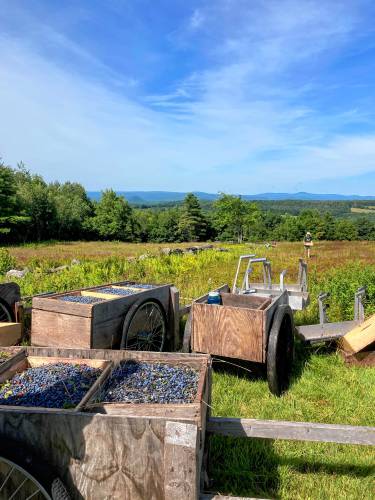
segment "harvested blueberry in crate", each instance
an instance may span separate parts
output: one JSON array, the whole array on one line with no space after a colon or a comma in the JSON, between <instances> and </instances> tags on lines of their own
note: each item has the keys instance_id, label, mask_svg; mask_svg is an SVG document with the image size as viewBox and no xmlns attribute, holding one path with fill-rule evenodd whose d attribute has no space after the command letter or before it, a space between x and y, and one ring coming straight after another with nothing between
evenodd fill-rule
<instances>
[{"instance_id":1,"label":"harvested blueberry in crate","mask_svg":"<svg viewBox=\"0 0 375 500\"><path fill-rule=\"evenodd\" d=\"M102 287L104 288L97 289L96 291L101 293L117 295L124 296L132 295L137 292L134 290L122 288L121 288Z\"/></svg>"},{"instance_id":2,"label":"harvested blueberry in crate","mask_svg":"<svg viewBox=\"0 0 375 500\"><path fill-rule=\"evenodd\" d=\"M102 369L92 367L85 364L78 364L58 362L35 367L31 367L20 373L15 374L11 379L0 385L0 405L15 405L35 407L56 408L73 408L77 406L101 373Z\"/></svg>"},{"instance_id":3,"label":"harvested blueberry in crate","mask_svg":"<svg viewBox=\"0 0 375 500\"><path fill-rule=\"evenodd\" d=\"M69 295L65 296L59 297L59 301L60 300L68 302L72 302L86 304L91 304L99 302L103 302L102 298L88 296L72 295Z\"/></svg>"},{"instance_id":4,"label":"harvested blueberry in crate","mask_svg":"<svg viewBox=\"0 0 375 500\"><path fill-rule=\"evenodd\" d=\"M132 361L123 361L115 368L107 381L96 402L104 403L108 402L129 403L192 403L196 397L199 375L198 371L190 367L181 365L177 366L173 366L165 363L151 363Z\"/></svg>"}]
</instances>

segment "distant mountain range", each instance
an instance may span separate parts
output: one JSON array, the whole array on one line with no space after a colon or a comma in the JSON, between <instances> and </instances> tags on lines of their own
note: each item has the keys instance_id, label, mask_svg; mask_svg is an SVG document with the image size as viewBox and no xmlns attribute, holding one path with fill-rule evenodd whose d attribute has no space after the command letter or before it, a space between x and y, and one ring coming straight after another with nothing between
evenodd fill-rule
<instances>
[{"instance_id":1,"label":"distant mountain range","mask_svg":"<svg viewBox=\"0 0 375 500\"><path fill-rule=\"evenodd\" d=\"M276 201L281 200L330 201L375 200L375 196L346 195L336 194L318 194L302 192L296 193L264 193L252 195L241 195L243 199L250 200L271 200ZM167 202L182 201L185 197L187 193L183 192L155 191L117 191L117 194L125 197L130 203L137 204L164 203ZM193 193L201 200L214 201L220 195L198 191ZM96 191L88 192L88 196L94 200L99 200L101 196L101 192Z\"/></svg>"}]
</instances>

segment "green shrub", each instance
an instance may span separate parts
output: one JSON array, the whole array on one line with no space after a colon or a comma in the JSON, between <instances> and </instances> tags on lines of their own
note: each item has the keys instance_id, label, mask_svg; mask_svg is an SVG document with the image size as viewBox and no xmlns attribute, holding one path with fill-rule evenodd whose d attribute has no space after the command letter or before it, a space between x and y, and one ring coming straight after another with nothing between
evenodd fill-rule
<instances>
[{"instance_id":1,"label":"green shrub","mask_svg":"<svg viewBox=\"0 0 375 500\"><path fill-rule=\"evenodd\" d=\"M0 274L4 274L5 273L16 266L16 262L15 258L11 256L8 250L4 248L0 248Z\"/></svg>"}]
</instances>

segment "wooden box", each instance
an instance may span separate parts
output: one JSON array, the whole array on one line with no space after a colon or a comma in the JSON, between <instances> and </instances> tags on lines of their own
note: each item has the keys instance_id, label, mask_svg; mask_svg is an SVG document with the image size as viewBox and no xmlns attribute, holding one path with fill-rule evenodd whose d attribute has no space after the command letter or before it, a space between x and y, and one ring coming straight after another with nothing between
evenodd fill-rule
<instances>
[{"instance_id":1,"label":"wooden box","mask_svg":"<svg viewBox=\"0 0 375 500\"><path fill-rule=\"evenodd\" d=\"M55 468L68 489L72 499L100 500L104 498L142 500L176 499L193 500L199 499L200 483L200 474L202 463L207 409L210 402L211 385L209 356L196 354L154 353L128 351L61 349L26 347L26 356L76 358L107 360L115 363L124 359L167 362L173 364L187 364L200 371L199 396L192 405L166 405L164 410L158 405L129 405L125 408L112 408L110 413L94 413L92 408L85 411L73 411L30 408L26 409L0 407L0 436L16 442L16 446L26 446Z\"/></svg>"},{"instance_id":2,"label":"wooden box","mask_svg":"<svg viewBox=\"0 0 375 500\"><path fill-rule=\"evenodd\" d=\"M250 295L241 295L226 293L221 293L222 305L192 302L192 337L191 344L193 352L207 353L220 356L241 359L256 362L265 362L268 337L274 311L279 304L288 304L287 291L275 297L261 297Z\"/></svg>"},{"instance_id":3,"label":"wooden box","mask_svg":"<svg viewBox=\"0 0 375 500\"><path fill-rule=\"evenodd\" d=\"M0 322L0 346L11 346L15 345L20 342L22 335L22 328L21 323L4 322Z\"/></svg>"},{"instance_id":4,"label":"wooden box","mask_svg":"<svg viewBox=\"0 0 375 500\"><path fill-rule=\"evenodd\" d=\"M9 380L18 373L22 373L29 368L42 366L48 364L61 362L73 364L86 364L94 368L98 368L102 369L102 372L86 393L78 405L67 411L77 411L81 409L96 391L96 388L101 385L110 371L112 364L110 361L94 359L71 358L35 356L27 355L26 350L21 350L18 355L10 358L9 362L3 365L0 365L0 385ZM22 411L23 410L30 409L30 407L18 405L0 405L0 408L15 408ZM48 408L49 411L60 411L60 408Z\"/></svg>"},{"instance_id":5,"label":"wooden box","mask_svg":"<svg viewBox=\"0 0 375 500\"><path fill-rule=\"evenodd\" d=\"M134 302L140 299L154 299L160 302L164 308L168 318L170 310L170 285L157 285L150 289L143 289L138 292L128 296L118 296L114 295L105 297L97 290L102 288L115 285L120 286L130 286L135 283L127 281L118 283L98 286L65 293L53 294L46 296L34 297L32 303L32 318L31 341L32 345L37 346L72 348L95 348L110 349L119 347L122 334L122 326L126 313ZM67 295L93 295L102 298L101 302L87 304L68 302L59 299Z\"/></svg>"}]
</instances>

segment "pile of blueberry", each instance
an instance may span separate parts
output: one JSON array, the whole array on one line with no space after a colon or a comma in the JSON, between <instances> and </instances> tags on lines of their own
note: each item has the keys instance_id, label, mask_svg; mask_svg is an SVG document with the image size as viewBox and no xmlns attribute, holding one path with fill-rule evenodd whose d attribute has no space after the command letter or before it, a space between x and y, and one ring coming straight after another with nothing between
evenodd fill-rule
<instances>
[{"instance_id":1,"label":"pile of blueberry","mask_svg":"<svg viewBox=\"0 0 375 500\"><path fill-rule=\"evenodd\" d=\"M96 290L101 293L102 293L118 295L125 296L132 295L137 292L133 291L135 290L116 288L106 287Z\"/></svg>"},{"instance_id":2,"label":"pile of blueberry","mask_svg":"<svg viewBox=\"0 0 375 500\"><path fill-rule=\"evenodd\" d=\"M199 373L192 368L185 366L173 366L163 363L151 363L132 361L123 361L116 367L107 381L99 398L99 402L145 403L192 403L196 396Z\"/></svg>"},{"instance_id":3,"label":"pile of blueberry","mask_svg":"<svg viewBox=\"0 0 375 500\"><path fill-rule=\"evenodd\" d=\"M35 407L58 408L71 408L76 407L100 374L102 370L83 364L73 364L60 362L27 369L23 372L17 374L11 379L0 386L0 405L17 405Z\"/></svg>"},{"instance_id":4,"label":"pile of blueberry","mask_svg":"<svg viewBox=\"0 0 375 500\"><path fill-rule=\"evenodd\" d=\"M91 304L99 302L101 302L104 300L101 298L88 296L72 295L68 295L60 297L60 301L61 300L68 302L72 302L86 304Z\"/></svg>"}]
</instances>

